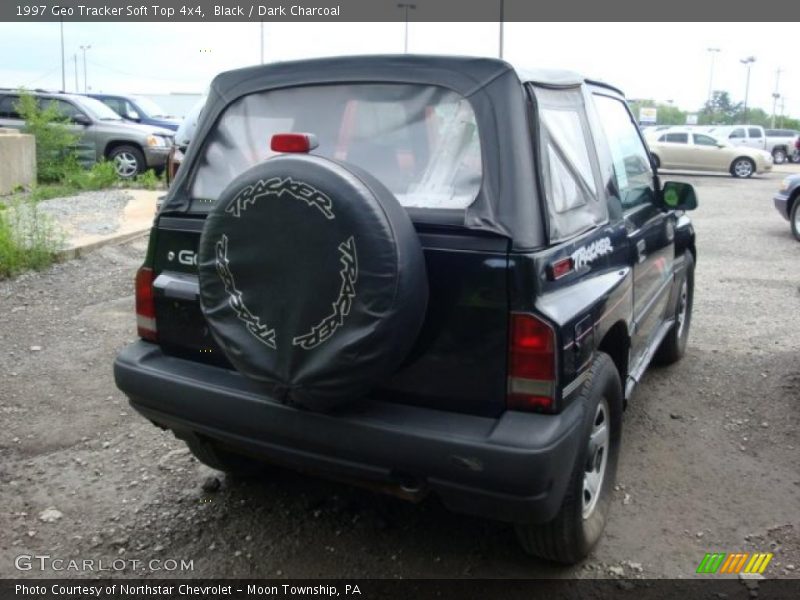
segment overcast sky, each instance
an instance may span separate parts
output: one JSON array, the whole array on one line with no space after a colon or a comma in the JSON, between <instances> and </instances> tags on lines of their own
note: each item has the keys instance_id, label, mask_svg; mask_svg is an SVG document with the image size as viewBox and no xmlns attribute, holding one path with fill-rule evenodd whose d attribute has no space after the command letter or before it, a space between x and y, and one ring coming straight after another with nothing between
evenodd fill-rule
<instances>
[{"instance_id":1,"label":"overcast sky","mask_svg":"<svg viewBox=\"0 0 800 600\"><path fill-rule=\"evenodd\" d=\"M785 98L785 114L800 118L800 66L797 62L797 23L718 23L710 24L652 23L507 23L505 27L505 59L520 66L566 68L608 81L623 89L629 98L653 98L662 102L671 100L682 109L696 110L708 96L710 65L709 47L719 47L714 70L714 89L729 90L735 102L744 99L746 69L740 62L741 57L756 56L751 73L749 104L771 113L777 68L782 68L779 90ZM260 62L260 23L64 23L65 34L67 91L75 90L73 54L78 53L79 86L83 87L83 68L79 45L92 45L87 54L89 87L95 91L144 93L201 92L217 72ZM266 62L317 56L403 52L404 23L326 23L267 23L263 26ZM59 23L0 23L0 87L61 88ZM498 23L413 23L409 24L409 52L498 56Z\"/></svg>"}]
</instances>

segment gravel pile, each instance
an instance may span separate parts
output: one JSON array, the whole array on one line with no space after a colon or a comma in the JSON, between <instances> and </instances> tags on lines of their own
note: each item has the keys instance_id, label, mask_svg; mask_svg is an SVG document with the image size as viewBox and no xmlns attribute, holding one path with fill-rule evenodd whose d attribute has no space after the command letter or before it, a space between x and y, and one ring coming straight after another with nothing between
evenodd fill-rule
<instances>
[{"instance_id":1,"label":"gravel pile","mask_svg":"<svg viewBox=\"0 0 800 600\"><path fill-rule=\"evenodd\" d=\"M99 191L84 192L77 195L65 198L56 198L40 202L37 207L43 212L53 218L58 225L65 230L81 234L96 235L103 235L113 233L118 229L123 210L132 197L129 193L123 190L105 190Z\"/></svg>"}]
</instances>

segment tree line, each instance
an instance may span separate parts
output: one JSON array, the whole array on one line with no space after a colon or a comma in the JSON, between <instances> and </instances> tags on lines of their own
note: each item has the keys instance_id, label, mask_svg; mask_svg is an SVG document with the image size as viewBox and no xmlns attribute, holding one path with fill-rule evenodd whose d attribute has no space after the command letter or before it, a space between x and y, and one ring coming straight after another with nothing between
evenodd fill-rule
<instances>
[{"instance_id":1,"label":"tree line","mask_svg":"<svg viewBox=\"0 0 800 600\"><path fill-rule=\"evenodd\" d=\"M745 118L743 102L733 103L728 91L714 91L711 98L697 111L684 111L670 104L657 102L653 100L633 100L628 102L635 117L638 118L640 107L657 108L657 124L662 125L685 125L688 114L697 114L697 125L729 125L746 123L770 128L772 123L771 115L758 107L748 107ZM776 114L775 123L775 128L800 130L800 120Z\"/></svg>"}]
</instances>

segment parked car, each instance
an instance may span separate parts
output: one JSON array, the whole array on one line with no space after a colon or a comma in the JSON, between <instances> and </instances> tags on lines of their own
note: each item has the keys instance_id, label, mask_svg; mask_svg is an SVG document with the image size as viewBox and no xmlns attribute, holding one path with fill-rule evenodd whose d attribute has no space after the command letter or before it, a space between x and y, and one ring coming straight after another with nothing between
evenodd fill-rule
<instances>
[{"instance_id":1,"label":"parked car","mask_svg":"<svg viewBox=\"0 0 800 600\"><path fill-rule=\"evenodd\" d=\"M772 170L772 157L767 152L743 146L733 146L721 141L710 134L696 132L688 129L674 128L669 130L660 132L655 136L648 138L653 159L656 166L665 169L680 169L706 171L718 171L729 172L733 177L746 178L750 177L755 173L763 173Z\"/></svg>"},{"instance_id":2,"label":"parked car","mask_svg":"<svg viewBox=\"0 0 800 600\"><path fill-rule=\"evenodd\" d=\"M746 125L735 125L733 126L716 126L709 130L710 134L719 139L727 142L734 146L744 146L767 151L772 155L774 163L781 164L790 158L793 145L798 133L787 130L765 130L762 126ZM768 131L772 132L776 135L769 135Z\"/></svg>"},{"instance_id":3,"label":"parked car","mask_svg":"<svg viewBox=\"0 0 800 600\"><path fill-rule=\"evenodd\" d=\"M125 122L119 115L97 100L81 95L37 91L31 93L41 106L52 105L71 123L70 128L79 138L77 153L82 164L89 166L101 160L113 160L118 177L131 178L149 168L160 170L164 168L169 150L172 144L172 131L162 128ZM21 129L26 123L16 109L20 93L10 90L0 90L0 127L10 127Z\"/></svg>"},{"instance_id":4,"label":"parked car","mask_svg":"<svg viewBox=\"0 0 800 600\"><path fill-rule=\"evenodd\" d=\"M126 120L137 123L161 127L175 131L180 123L180 119L169 115L153 101L145 97L134 95L119 95L94 93L87 95L102 102Z\"/></svg>"},{"instance_id":5,"label":"parked car","mask_svg":"<svg viewBox=\"0 0 800 600\"><path fill-rule=\"evenodd\" d=\"M566 72L517 71L501 60L409 55L335 58L270 64L224 73L216 77L189 150L154 224L146 259L135 279L139 340L121 350L114 364L115 381L139 413L182 438L200 461L224 471L248 470L263 460L327 476L365 482L414 500L433 492L452 510L513 522L525 550L567 564L584 558L601 536L612 499L621 439L622 410L651 360L669 364L684 356L691 319L696 254L694 229L685 211L697 206L691 185L662 181L651 167L648 149L619 89Z\"/></svg>"},{"instance_id":6,"label":"parked car","mask_svg":"<svg viewBox=\"0 0 800 600\"><path fill-rule=\"evenodd\" d=\"M778 211L790 224L791 231L795 238L800 242L800 200L800 174L788 176L782 180L780 189L773 199L775 207Z\"/></svg>"}]
</instances>

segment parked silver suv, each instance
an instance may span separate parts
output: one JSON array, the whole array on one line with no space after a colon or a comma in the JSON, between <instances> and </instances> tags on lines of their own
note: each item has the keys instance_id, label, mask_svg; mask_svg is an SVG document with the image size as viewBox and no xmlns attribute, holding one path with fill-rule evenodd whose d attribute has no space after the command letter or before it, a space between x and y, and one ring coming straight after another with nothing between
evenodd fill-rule
<instances>
[{"instance_id":1,"label":"parked silver suv","mask_svg":"<svg viewBox=\"0 0 800 600\"><path fill-rule=\"evenodd\" d=\"M35 91L31 93L42 106L55 105L58 111L70 120L70 130L79 136L78 149L79 161L87 166L105 159L113 161L118 175L123 178L131 178L149 168L159 171L164 168L173 139L173 132L162 128L131 123L123 120L120 116L100 101L88 97L63 93ZM25 122L17 110L20 92L11 90L0 90L0 127L22 128Z\"/></svg>"}]
</instances>

